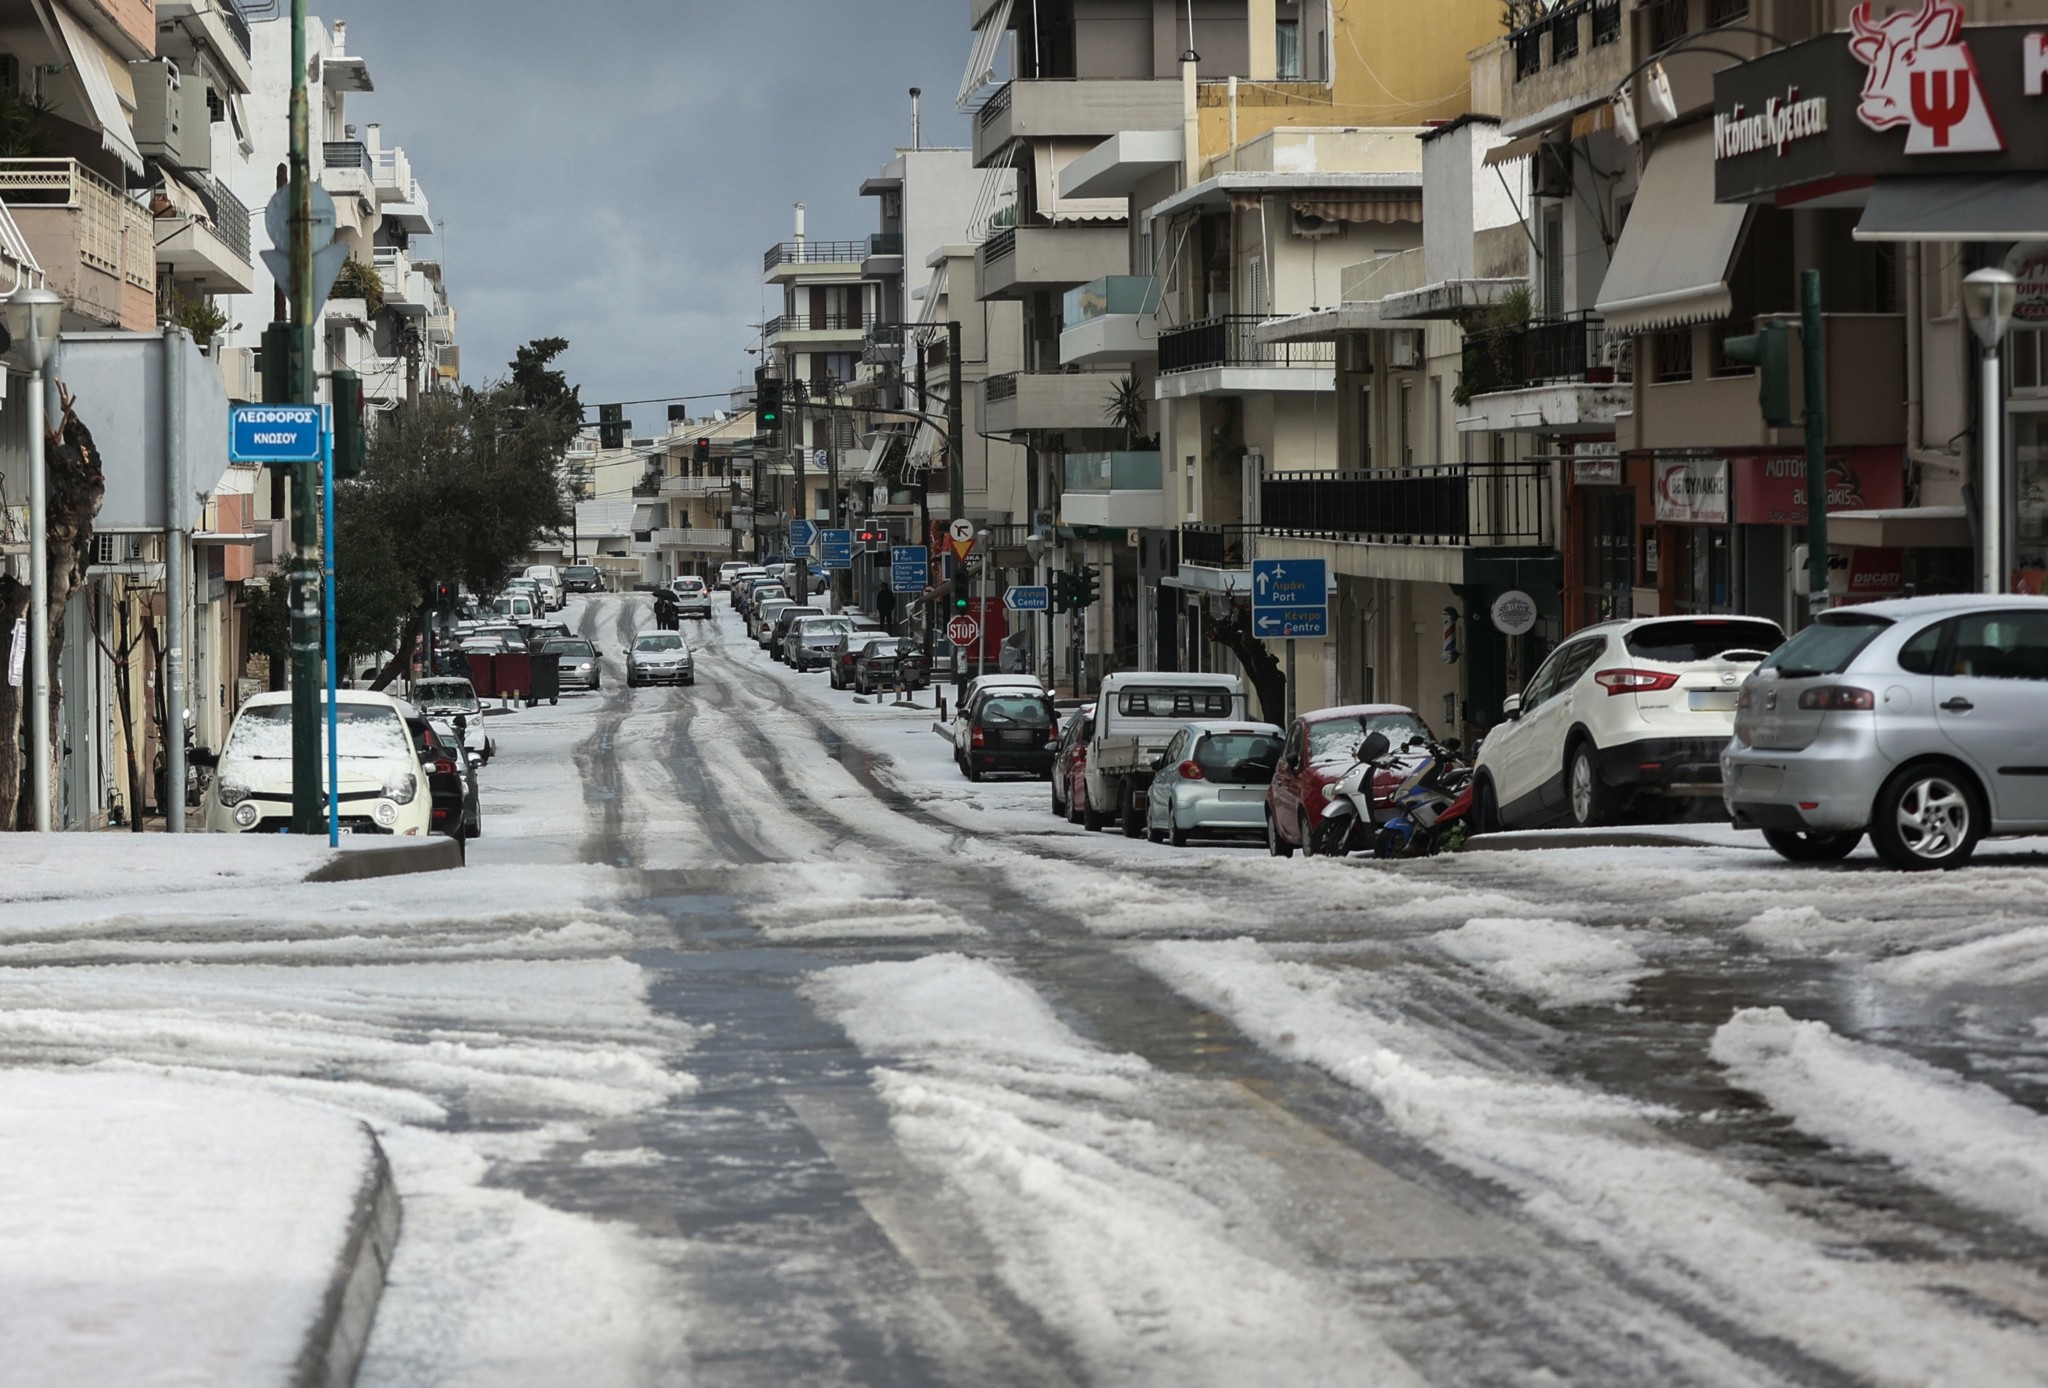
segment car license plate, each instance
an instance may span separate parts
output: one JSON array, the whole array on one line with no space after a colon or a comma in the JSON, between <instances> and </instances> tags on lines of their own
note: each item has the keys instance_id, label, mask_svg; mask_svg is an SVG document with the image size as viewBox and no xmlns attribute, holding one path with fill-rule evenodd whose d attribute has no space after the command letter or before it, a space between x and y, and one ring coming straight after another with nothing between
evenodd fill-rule
<instances>
[{"instance_id":1,"label":"car license plate","mask_svg":"<svg viewBox=\"0 0 2048 1388\"><path fill-rule=\"evenodd\" d=\"M1011 744L1029 744L1033 739L1033 734L1028 731L1013 731L1003 733L1002 737L1005 742Z\"/></svg>"},{"instance_id":2,"label":"car license plate","mask_svg":"<svg viewBox=\"0 0 2048 1388\"><path fill-rule=\"evenodd\" d=\"M1220 792L1220 798L1223 802L1232 803L1263 801L1267 792L1262 788L1248 788L1246 789L1225 789Z\"/></svg>"},{"instance_id":3,"label":"car license plate","mask_svg":"<svg viewBox=\"0 0 2048 1388\"><path fill-rule=\"evenodd\" d=\"M1733 689L1720 690L1695 690L1690 692L1688 698L1690 709L1698 711L1734 712L1737 707L1738 691Z\"/></svg>"},{"instance_id":4,"label":"car license plate","mask_svg":"<svg viewBox=\"0 0 2048 1388\"><path fill-rule=\"evenodd\" d=\"M1735 793L1739 796L1759 796L1776 794L1783 789L1783 768L1768 766L1746 766L1736 768L1736 778Z\"/></svg>"}]
</instances>

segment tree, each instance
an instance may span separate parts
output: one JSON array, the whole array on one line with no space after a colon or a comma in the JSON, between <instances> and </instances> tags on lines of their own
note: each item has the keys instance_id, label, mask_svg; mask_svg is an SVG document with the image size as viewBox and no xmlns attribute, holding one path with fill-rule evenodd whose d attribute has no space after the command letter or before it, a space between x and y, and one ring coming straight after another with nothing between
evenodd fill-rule
<instances>
[{"instance_id":1,"label":"tree","mask_svg":"<svg viewBox=\"0 0 2048 1388\"><path fill-rule=\"evenodd\" d=\"M104 497L105 481L98 452L89 428L75 415L75 399L59 384L60 414L46 441L48 590L46 595L50 637L50 665L54 685L63 646L63 612L73 594L84 582L94 543L94 522ZM0 678L0 828L33 826L34 815L23 794L24 705L28 679L20 687ZM0 669L11 661L15 622L27 616L31 595L26 585L10 576L0 576ZM59 700L53 687L51 747L62 744L55 725ZM54 765L49 784L57 784Z\"/></svg>"},{"instance_id":2,"label":"tree","mask_svg":"<svg viewBox=\"0 0 2048 1388\"><path fill-rule=\"evenodd\" d=\"M1148 402L1141 387L1132 375L1127 374L1113 383L1112 392L1104 408L1104 416L1114 427L1123 430L1126 450L1136 450L1140 439L1145 438L1148 412Z\"/></svg>"},{"instance_id":3,"label":"tree","mask_svg":"<svg viewBox=\"0 0 2048 1388\"><path fill-rule=\"evenodd\" d=\"M1253 633L1251 607L1246 603L1233 602L1226 617L1218 619L1204 605L1201 619L1204 639L1223 645L1235 655L1246 672L1258 697L1265 721L1286 725L1287 679L1279 661L1269 646Z\"/></svg>"}]
</instances>

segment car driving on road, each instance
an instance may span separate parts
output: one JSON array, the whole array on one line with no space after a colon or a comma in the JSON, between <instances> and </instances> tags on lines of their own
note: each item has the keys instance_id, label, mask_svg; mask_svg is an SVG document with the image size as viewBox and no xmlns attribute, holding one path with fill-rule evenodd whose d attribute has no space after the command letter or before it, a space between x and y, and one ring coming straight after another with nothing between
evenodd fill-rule
<instances>
[{"instance_id":1,"label":"car driving on road","mask_svg":"<svg viewBox=\"0 0 2048 1388\"><path fill-rule=\"evenodd\" d=\"M600 652L591 641L581 638L556 638L546 642L541 648L542 652L559 656L558 671L560 688L577 687L594 691L599 689L601 683Z\"/></svg>"},{"instance_id":2,"label":"car driving on road","mask_svg":"<svg viewBox=\"0 0 2048 1388\"><path fill-rule=\"evenodd\" d=\"M628 653L627 664L627 681L629 688L650 684L694 684L694 657L685 637L675 632L654 632L637 635Z\"/></svg>"}]
</instances>

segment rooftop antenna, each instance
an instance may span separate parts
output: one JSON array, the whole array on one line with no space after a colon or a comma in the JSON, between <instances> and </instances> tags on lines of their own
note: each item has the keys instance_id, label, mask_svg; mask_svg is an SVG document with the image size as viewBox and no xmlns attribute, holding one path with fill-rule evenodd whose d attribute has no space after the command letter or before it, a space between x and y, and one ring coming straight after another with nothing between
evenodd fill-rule
<instances>
[{"instance_id":1,"label":"rooftop antenna","mask_svg":"<svg viewBox=\"0 0 2048 1388\"><path fill-rule=\"evenodd\" d=\"M1187 0L1186 11L1187 47L1182 57L1182 62L1199 62L1199 56L1195 49L1194 42L1194 23L1192 9L1192 0Z\"/></svg>"},{"instance_id":2,"label":"rooftop antenna","mask_svg":"<svg viewBox=\"0 0 2048 1388\"><path fill-rule=\"evenodd\" d=\"M911 100L912 142L911 147L913 151L921 149L921 122L920 109L921 87L910 87L909 92Z\"/></svg>"}]
</instances>

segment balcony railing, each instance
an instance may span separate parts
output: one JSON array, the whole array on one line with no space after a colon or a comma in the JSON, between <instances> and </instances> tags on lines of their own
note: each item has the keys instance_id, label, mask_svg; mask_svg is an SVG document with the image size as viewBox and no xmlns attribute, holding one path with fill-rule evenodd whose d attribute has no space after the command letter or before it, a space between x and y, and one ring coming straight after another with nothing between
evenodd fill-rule
<instances>
[{"instance_id":1,"label":"balcony railing","mask_svg":"<svg viewBox=\"0 0 2048 1388\"><path fill-rule=\"evenodd\" d=\"M1584 313L1537 320L1519 326L1466 337L1462 351L1462 388L1468 397L1535 386L1566 383L1606 383L1631 379L1631 359L1626 338L1608 336L1602 318Z\"/></svg>"},{"instance_id":2,"label":"balcony railing","mask_svg":"<svg viewBox=\"0 0 2048 1388\"><path fill-rule=\"evenodd\" d=\"M989 376L984 383L984 398L987 403L1015 399L1018 393L1020 372L1010 372Z\"/></svg>"},{"instance_id":3,"label":"balcony railing","mask_svg":"<svg viewBox=\"0 0 2048 1388\"><path fill-rule=\"evenodd\" d=\"M1709 0L1708 6L1707 21L1710 26L1718 26L1731 23L1748 16L1751 8L1749 0Z\"/></svg>"},{"instance_id":4,"label":"balcony railing","mask_svg":"<svg viewBox=\"0 0 2048 1388\"><path fill-rule=\"evenodd\" d=\"M1217 525L1190 523L1179 527L1180 563L1222 568L1241 568L1248 567L1250 550L1249 537L1255 532L1253 527L1238 525Z\"/></svg>"},{"instance_id":5,"label":"balcony railing","mask_svg":"<svg viewBox=\"0 0 2048 1388\"><path fill-rule=\"evenodd\" d=\"M372 172L372 162L366 146L356 141L329 141L322 144L323 167L330 170L343 169L358 169L366 174Z\"/></svg>"},{"instance_id":6,"label":"balcony railing","mask_svg":"<svg viewBox=\"0 0 2048 1388\"><path fill-rule=\"evenodd\" d=\"M858 263L866 257L866 245L864 241L807 241L784 242L770 247L764 255L764 270L772 270L784 264Z\"/></svg>"},{"instance_id":7,"label":"balcony railing","mask_svg":"<svg viewBox=\"0 0 2048 1388\"><path fill-rule=\"evenodd\" d=\"M998 260L1013 254L1015 250L1016 228L1012 225L992 232L983 243L982 257L984 264L992 264Z\"/></svg>"},{"instance_id":8,"label":"balcony railing","mask_svg":"<svg viewBox=\"0 0 2048 1388\"><path fill-rule=\"evenodd\" d=\"M1553 63L1561 63L1576 57L1579 51L1579 20L1590 8L1591 0L1577 0L1553 11L1548 22L1551 45L1551 56Z\"/></svg>"},{"instance_id":9,"label":"balcony railing","mask_svg":"<svg viewBox=\"0 0 2048 1388\"><path fill-rule=\"evenodd\" d=\"M208 176L202 175L197 178L197 191L202 201L208 208L215 233L223 243L243 261L251 261L251 212L227 186Z\"/></svg>"},{"instance_id":10,"label":"balcony railing","mask_svg":"<svg viewBox=\"0 0 2048 1388\"><path fill-rule=\"evenodd\" d=\"M1262 532L1276 535L1389 544L1463 546L1544 544L1551 539L1548 466L1540 462L1480 463L1339 472L1268 474L1261 482Z\"/></svg>"},{"instance_id":11,"label":"balcony railing","mask_svg":"<svg viewBox=\"0 0 2048 1388\"><path fill-rule=\"evenodd\" d=\"M1260 342L1255 331L1262 319L1258 315L1230 314L1199 321L1185 327L1161 333L1159 340L1159 371L1163 374L1219 367L1268 367L1301 368L1328 367L1334 364L1334 342Z\"/></svg>"},{"instance_id":12,"label":"balcony railing","mask_svg":"<svg viewBox=\"0 0 2048 1388\"><path fill-rule=\"evenodd\" d=\"M979 124L986 126L1010 108L1014 93L1014 83L1005 83L993 93L980 109L978 113Z\"/></svg>"},{"instance_id":13,"label":"balcony railing","mask_svg":"<svg viewBox=\"0 0 2048 1388\"><path fill-rule=\"evenodd\" d=\"M857 332L867 326L866 316L859 312L814 312L782 315L770 320L764 327L768 337L784 332L815 331L834 331Z\"/></svg>"},{"instance_id":14,"label":"balcony railing","mask_svg":"<svg viewBox=\"0 0 2048 1388\"><path fill-rule=\"evenodd\" d=\"M1621 32L1622 0L1594 0L1592 15L1592 43L1595 48L1618 42Z\"/></svg>"},{"instance_id":15,"label":"balcony railing","mask_svg":"<svg viewBox=\"0 0 2048 1388\"><path fill-rule=\"evenodd\" d=\"M252 57L252 37L246 21L240 10L237 0L219 0L219 8L225 24L245 57Z\"/></svg>"},{"instance_id":16,"label":"balcony railing","mask_svg":"<svg viewBox=\"0 0 2048 1388\"><path fill-rule=\"evenodd\" d=\"M1155 311L1158 303L1157 280L1151 276L1119 275L1104 277L1066 292L1063 298L1063 327L1070 328L1110 315L1149 315Z\"/></svg>"},{"instance_id":17,"label":"balcony railing","mask_svg":"<svg viewBox=\"0 0 2048 1388\"><path fill-rule=\"evenodd\" d=\"M867 240L867 257L903 256L904 252L903 235L897 232L871 233Z\"/></svg>"},{"instance_id":18,"label":"balcony railing","mask_svg":"<svg viewBox=\"0 0 2048 1388\"><path fill-rule=\"evenodd\" d=\"M1162 486L1161 455L1157 452L1119 452L1102 453L1073 453L1064 456L1064 490L1071 492L1156 491Z\"/></svg>"},{"instance_id":19,"label":"balcony railing","mask_svg":"<svg viewBox=\"0 0 2048 1388\"><path fill-rule=\"evenodd\" d=\"M114 184L74 160L54 158L0 160L0 201L13 209L50 207L67 209L79 213L78 242L81 261L108 275L123 278L129 284L154 291L156 282L153 224L147 210L126 198Z\"/></svg>"}]
</instances>

